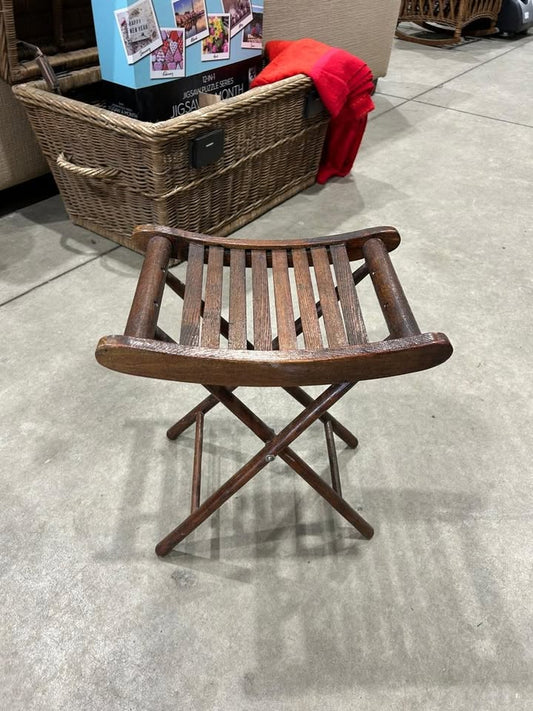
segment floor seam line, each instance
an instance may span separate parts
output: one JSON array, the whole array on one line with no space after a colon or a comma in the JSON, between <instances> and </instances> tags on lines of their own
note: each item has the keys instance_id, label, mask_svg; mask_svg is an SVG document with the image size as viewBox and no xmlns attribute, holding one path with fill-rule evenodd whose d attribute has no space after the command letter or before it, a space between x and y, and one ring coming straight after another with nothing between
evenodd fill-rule
<instances>
[{"instance_id":1,"label":"floor seam line","mask_svg":"<svg viewBox=\"0 0 533 711\"><path fill-rule=\"evenodd\" d=\"M395 106L391 106L391 107L386 109L373 117L372 118L371 120L372 122L378 119L382 116L383 116L396 109L408 102L410 100L404 99L401 103Z\"/></svg>"},{"instance_id":2,"label":"floor seam line","mask_svg":"<svg viewBox=\"0 0 533 711\"><path fill-rule=\"evenodd\" d=\"M411 99L394 94L382 92L377 92L376 91L375 96L383 96L388 97L401 99L404 101L408 101Z\"/></svg>"},{"instance_id":3,"label":"floor seam line","mask_svg":"<svg viewBox=\"0 0 533 711\"><path fill-rule=\"evenodd\" d=\"M0 308L1 308L11 303L56 280L94 261L120 248L120 244L103 253L97 255L80 264L73 267L40 283L35 285L29 289L1 303L0 304Z\"/></svg>"},{"instance_id":4,"label":"floor seam line","mask_svg":"<svg viewBox=\"0 0 533 711\"><path fill-rule=\"evenodd\" d=\"M444 81L437 84L429 89L427 89L411 98L410 100L415 100L427 93L428 93L440 87L444 86L448 83L491 62L509 53L519 48L517 47L513 47L494 57L488 59L475 66L468 69Z\"/></svg>"},{"instance_id":5,"label":"floor seam line","mask_svg":"<svg viewBox=\"0 0 533 711\"><path fill-rule=\"evenodd\" d=\"M435 104L417 100L417 99L410 100L425 106L432 106L436 108L441 108L446 110L487 119L495 121L506 124L524 127L527 128L532 129L533 127L532 125L522 123L476 113L471 111L467 111L463 109L445 106L439 104Z\"/></svg>"}]
</instances>

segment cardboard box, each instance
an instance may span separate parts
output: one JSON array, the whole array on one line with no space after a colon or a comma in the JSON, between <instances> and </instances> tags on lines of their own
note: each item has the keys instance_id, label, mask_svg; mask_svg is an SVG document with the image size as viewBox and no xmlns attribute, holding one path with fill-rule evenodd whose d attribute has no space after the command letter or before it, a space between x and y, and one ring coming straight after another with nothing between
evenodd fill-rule
<instances>
[{"instance_id":1,"label":"cardboard box","mask_svg":"<svg viewBox=\"0 0 533 711\"><path fill-rule=\"evenodd\" d=\"M262 69L262 0L232 0L92 0L93 11L105 100L108 108L131 117L149 121L165 120L198 108L198 92L216 93L225 99L248 91L251 80Z\"/></svg>"},{"instance_id":2,"label":"cardboard box","mask_svg":"<svg viewBox=\"0 0 533 711\"><path fill-rule=\"evenodd\" d=\"M330 0L326 3L307 0L265 0L264 37L265 42L278 39L295 40L308 37L345 50L360 58L368 64L375 79L386 75L400 7L400 0Z\"/></svg>"}]
</instances>

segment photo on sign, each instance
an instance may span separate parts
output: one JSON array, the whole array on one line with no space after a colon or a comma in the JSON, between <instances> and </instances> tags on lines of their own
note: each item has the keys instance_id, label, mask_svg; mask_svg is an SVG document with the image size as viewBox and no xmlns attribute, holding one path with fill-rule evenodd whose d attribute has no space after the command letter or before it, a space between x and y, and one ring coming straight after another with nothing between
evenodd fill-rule
<instances>
[{"instance_id":1,"label":"photo on sign","mask_svg":"<svg viewBox=\"0 0 533 711\"><path fill-rule=\"evenodd\" d=\"M185 30L182 28L160 28L163 44L151 54L150 63L150 79L179 78L185 76Z\"/></svg>"},{"instance_id":2,"label":"photo on sign","mask_svg":"<svg viewBox=\"0 0 533 711\"><path fill-rule=\"evenodd\" d=\"M201 40L208 35L207 18L207 13L205 0L172 0L172 7L177 27L185 30L185 44L188 46Z\"/></svg>"},{"instance_id":3,"label":"photo on sign","mask_svg":"<svg viewBox=\"0 0 533 711\"><path fill-rule=\"evenodd\" d=\"M230 15L231 27L231 38L252 21L253 16L252 12L252 8L250 0L222 0L224 12Z\"/></svg>"},{"instance_id":4,"label":"photo on sign","mask_svg":"<svg viewBox=\"0 0 533 711\"><path fill-rule=\"evenodd\" d=\"M162 41L154 9L151 0L139 0L131 6L116 10L115 15L123 46L128 64L133 64L149 54L161 45Z\"/></svg>"},{"instance_id":5,"label":"photo on sign","mask_svg":"<svg viewBox=\"0 0 533 711\"><path fill-rule=\"evenodd\" d=\"M208 14L208 36L202 40L202 48L201 57L202 61L211 61L216 60L229 59L230 55L230 18L229 14Z\"/></svg>"},{"instance_id":6,"label":"photo on sign","mask_svg":"<svg viewBox=\"0 0 533 711\"><path fill-rule=\"evenodd\" d=\"M244 27L241 43L241 47L248 49L262 49L263 41L263 13L253 11L252 21Z\"/></svg>"}]
</instances>

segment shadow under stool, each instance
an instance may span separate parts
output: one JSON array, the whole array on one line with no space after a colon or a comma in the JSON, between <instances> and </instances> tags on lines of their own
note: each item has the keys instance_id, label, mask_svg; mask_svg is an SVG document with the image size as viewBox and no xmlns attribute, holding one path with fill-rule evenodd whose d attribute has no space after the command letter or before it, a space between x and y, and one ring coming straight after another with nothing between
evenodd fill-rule
<instances>
[{"instance_id":1,"label":"shadow under stool","mask_svg":"<svg viewBox=\"0 0 533 711\"><path fill-rule=\"evenodd\" d=\"M157 555L166 555L278 455L368 540L373 536L373 528L343 499L335 442L335 435L354 449L358 444L356 436L328 412L358 381L382 378L428 369L447 360L453 349L445 334L420 331L388 255L400 244L400 236L393 227L380 227L321 238L266 240L234 239L203 235L160 226L145 225L135 229L131 243L145 255L124 334L104 337L99 342L95 354L99 363L110 369L137 376L201 384L210 394L169 429L166 435L173 440L192 424L196 425L190 515L156 545ZM215 492L201 502L201 471L204 416L220 402L264 443L261 449ZM280 387L304 407L300 414L276 433L235 395L237 387ZM331 476L331 486L291 449L291 443L318 419L323 423ZM384 340L369 342L356 286L369 275L389 334ZM157 324L165 286L178 295L182 307L179 334L176 341ZM185 283L168 269L175 261L186 262ZM316 385L327 386L316 399L302 388ZM228 318L223 317L224 294L228 294ZM353 272L351 262L361 262Z\"/></svg>"}]
</instances>

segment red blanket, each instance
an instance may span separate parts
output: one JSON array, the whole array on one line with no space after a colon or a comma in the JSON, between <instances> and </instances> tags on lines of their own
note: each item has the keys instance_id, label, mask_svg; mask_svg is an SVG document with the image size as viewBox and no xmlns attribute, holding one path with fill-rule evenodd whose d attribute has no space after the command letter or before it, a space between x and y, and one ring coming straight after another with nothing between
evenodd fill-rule
<instances>
[{"instance_id":1,"label":"red blanket","mask_svg":"<svg viewBox=\"0 0 533 711\"><path fill-rule=\"evenodd\" d=\"M371 96L373 89L372 75L368 66L360 59L343 50L332 47L311 39L303 39L295 41L271 41L266 43L266 54L270 61L264 70L259 73L252 83L252 87L271 83L300 73L308 75L314 82L321 99L331 115L325 146L317 178L317 183L325 183L330 177L347 175L353 166L366 126L368 113L375 108Z\"/></svg>"}]
</instances>

